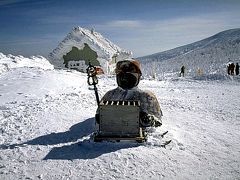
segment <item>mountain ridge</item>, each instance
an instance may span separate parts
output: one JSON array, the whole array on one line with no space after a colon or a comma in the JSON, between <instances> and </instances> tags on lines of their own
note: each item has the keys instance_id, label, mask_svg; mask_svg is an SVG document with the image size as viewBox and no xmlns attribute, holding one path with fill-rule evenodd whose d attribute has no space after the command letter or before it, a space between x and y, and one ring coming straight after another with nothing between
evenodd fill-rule
<instances>
[{"instance_id":1,"label":"mountain ridge","mask_svg":"<svg viewBox=\"0 0 240 180\"><path fill-rule=\"evenodd\" d=\"M179 72L181 66L184 65L187 67L189 74L194 75L200 69L203 73L207 74L212 73L218 73L222 74L226 73L226 67L228 63L233 62L240 62L240 27L235 29L231 29L224 31L218 33L214 35L196 42L165 51L137 58L143 63L144 74L151 75L151 73L149 74L147 66L154 66L156 73L163 72L167 73L171 72L175 73Z\"/></svg>"},{"instance_id":2,"label":"mountain ridge","mask_svg":"<svg viewBox=\"0 0 240 180\"><path fill-rule=\"evenodd\" d=\"M204 43L206 41L216 41L218 37L219 38L225 39L224 38L224 34L225 36L231 34L229 33L236 35L236 32L239 39L238 43L240 43L240 28L234 28L236 29L231 29L223 31L220 32L214 35L203 39L192 43L177 47L175 47L175 48L160 52L154 53L149 55L138 57L138 59L148 58L152 56L162 55L163 54L171 51L175 51L181 48L192 46L197 46L194 44Z\"/></svg>"}]
</instances>

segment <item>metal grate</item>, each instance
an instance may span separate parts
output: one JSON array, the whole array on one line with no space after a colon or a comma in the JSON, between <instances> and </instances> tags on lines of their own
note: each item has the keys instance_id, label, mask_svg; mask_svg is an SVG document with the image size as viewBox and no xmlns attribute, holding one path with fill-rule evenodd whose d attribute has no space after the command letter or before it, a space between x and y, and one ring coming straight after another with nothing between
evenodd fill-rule
<instances>
[{"instance_id":1,"label":"metal grate","mask_svg":"<svg viewBox=\"0 0 240 180\"><path fill-rule=\"evenodd\" d=\"M140 106L140 101L102 101L101 100L100 105L114 105L119 106L117 105L132 106Z\"/></svg>"}]
</instances>

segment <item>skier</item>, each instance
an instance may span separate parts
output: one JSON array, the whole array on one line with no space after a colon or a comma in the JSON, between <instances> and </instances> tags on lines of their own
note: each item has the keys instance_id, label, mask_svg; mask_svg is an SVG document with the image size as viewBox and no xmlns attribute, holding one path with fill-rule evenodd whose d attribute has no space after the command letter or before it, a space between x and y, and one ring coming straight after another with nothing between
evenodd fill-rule
<instances>
[{"instance_id":1,"label":"skier","mask_svg":"<svg viewBox=\"0 0 240 180\"><path fill-rule=\"evenodd\" d=\"M103 96L102 100L105 101L118 101L135 100L139 100L140 102L140 122L143 127L151 127L149 126L157 127L162 125L162 119L161 121L162 113L159 103L156 97L152 92L146 91L141 90L137 87L139 83L141 75L142 75L140 67L140 63L136 60L132 59L128 59L126 60L120 61L116 64L116 68L115 70L118 87L114 89L109 91ZM98 123L98 116L96 116L96 119Z\"/></svg>"},{"instance_id":2,"label":"skier","mask_svg":"<svg viewBox=\"0 0 240 180\"><path fill-rule=\"evenodd\" d=\"M236 75L239 75L239 65L240 64L236 63L235 70Z\"/></svg>"}]
</instances>

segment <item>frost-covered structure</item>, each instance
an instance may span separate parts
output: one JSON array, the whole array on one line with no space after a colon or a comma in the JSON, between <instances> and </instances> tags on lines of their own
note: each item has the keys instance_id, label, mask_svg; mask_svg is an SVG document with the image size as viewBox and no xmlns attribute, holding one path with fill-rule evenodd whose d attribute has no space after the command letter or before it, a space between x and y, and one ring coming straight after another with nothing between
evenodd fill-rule
<instances>
[{"instance_id":1,"label":"frost-covered structure","mask_svg":"<svg viewBox=\"0 0 240 180\"><path fill-rule=\"evenodd\" d=\"M120 60L128 58L132 56L132 52L123 50L119 47L104 37L99 33L93 30L89 30L84 28L79 27L75 27L57 47L49 54L49 58L52 64L57 68L70 68L77 69L84 72L90 61L94 65L102 68L105 73L110 73L114 71L116 62Z\"/></svg>"}]
</instances>

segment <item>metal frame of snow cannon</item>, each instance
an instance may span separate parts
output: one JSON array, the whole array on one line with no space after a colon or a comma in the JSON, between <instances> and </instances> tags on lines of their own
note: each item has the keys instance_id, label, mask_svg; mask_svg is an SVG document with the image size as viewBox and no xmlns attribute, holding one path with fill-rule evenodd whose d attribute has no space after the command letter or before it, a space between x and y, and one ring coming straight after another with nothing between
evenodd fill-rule
<instances>
[{"instance_id":1,"label":"metal frame of snow cannon","mask_svg":"<svg viewBox=\"0 0 240 180\"><path fill-rule=\"evenodd\" d=\"M142 128L141 126L140 128L140 116L139 118L140 110L140 101L101 101L99 105L99 128L98 132L96 132L94 136L94 140L95 142L99 142L103 140L117 141L124 140L133 140L138 142L142 142L146 141L146 135Z\"/></svg>"},{"instance_id":2,"label":"metal frame of snow cannon","mask_svg":"<svg viewBox=\"0 0 240 180\"><path fill-rule=\"evenodd\" d=\"M146 141L146 135L141 126L140 125L140 101L99 101L98 91L96 86L98 83L96 68L89 63L87 70L88 78L88 84L94 86L95 95L99 111L99 130L94 133L94 142L100 142L104 140L118 141L123 140L134 140L138 142L142 142Z\"/></svg>"}]
</instances>

